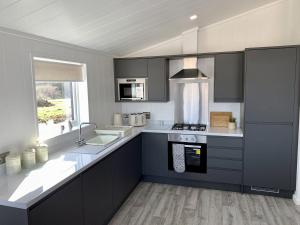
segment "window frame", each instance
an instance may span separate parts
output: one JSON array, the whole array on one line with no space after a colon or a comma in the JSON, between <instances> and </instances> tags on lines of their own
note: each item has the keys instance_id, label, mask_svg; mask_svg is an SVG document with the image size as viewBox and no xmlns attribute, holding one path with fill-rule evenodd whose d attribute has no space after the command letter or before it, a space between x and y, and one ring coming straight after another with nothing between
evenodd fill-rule
<instances>
[{"instance_id":1,"label":"window frame","mask_svg":"<svg viewBox=\"0 0 300 225\"><path fill-rule=\"evenodd\" d=\"M47 58L43 57L32 56L31 58L32 78L33 99L34 103L33 105L35 109L34 112L36 132L35 137L39 140L43 141L47 141L47 142L52 140L61 138L62 136L69 135L79 130L79 126L82 121L81 120L82 109L80 109L80 97L79 99L80 91L79 82L70 82L72 87L71 90L72 99L71 100L72 114L73 120L77 122L77 125L72 127L72 129L67 132L45 139L41 140L40 136L40 132L38 120L38 108L37 101L36 88L36 84L34 68L34 63L35 59L39 59L42 58L51 62L61 62L73 64L81 64L83 69L82 74L83 72L84 79L83 83L85 83L86 88L83 88L86 93L86 99L88 102L88 92L87 71L87 64L85 63L72 62L72 61L59 60L46 57ZM88 106L86 114L89 118L89 106ZM53 81L49 81L47 82L51 82Z\"/></svg>"}]
</instances>

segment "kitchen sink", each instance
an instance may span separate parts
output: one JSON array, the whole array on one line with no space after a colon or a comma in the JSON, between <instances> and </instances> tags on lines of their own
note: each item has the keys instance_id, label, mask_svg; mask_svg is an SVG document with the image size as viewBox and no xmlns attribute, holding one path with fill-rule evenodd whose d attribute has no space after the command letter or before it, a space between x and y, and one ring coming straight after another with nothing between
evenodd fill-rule
<instances>
[{"instance_id":1,"label":"kitchen sink","mask_svg":"<svg viewBox=\"0 0 300 225\"><path fill-rule=\"evenodd\" d=\"M120 139L120 137L116 135L97 135L97 136L87 140L85 145L82 146L77 148L72 149L70 152L74 153L87 154L97 154L101 152L111 145L113 144Z\"/></svg>"},{"instance_id":2,"label":"kitchen sink","mask_svg":"<svg viewBox=\"0 0 300 225\"><path fill-rule=\"evenodd\" d=\"M102 135L97 135L97 136L86 141L87 146L88 145L103 146L104 146L108 145L114 142L118 139L119 139L119 136L115 135L104 134Z\"/></svg>"}]
</instances>

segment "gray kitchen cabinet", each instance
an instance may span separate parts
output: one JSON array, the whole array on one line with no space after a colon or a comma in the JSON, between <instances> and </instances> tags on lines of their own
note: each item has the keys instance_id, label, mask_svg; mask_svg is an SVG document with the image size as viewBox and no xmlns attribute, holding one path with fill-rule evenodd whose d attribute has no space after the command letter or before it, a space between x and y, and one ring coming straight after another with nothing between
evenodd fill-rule
<instances>
[{"instance_id":1,"label":"gray kitchen cabinet","mask_svg":"<svg viewBox=\"0 0 300 225\"><path fill-rule=\"evenodd\" d=\"M141 155L141 145L142 143L141 136L138 136L118 149L117 151L113 153L112 158L113 156L113 206L116 211L125 200L132 190L133 190L140 180L142 174Z\"/></svg>"},{"instance_id":2,"label":"gray kitchen cabinet","mask_svg":"<svg viewBox=\"0 0 300 225\"><path fill-rule=\"evenodd\" d=\"M208 136L207 139L207 173L199 173L187 172L180 174L173 171L168 171L168 176L173 178L192 181L205 182L203 183L209 182L211 186L207 187L219 186L221 189L229 185L232 189L230 190L240 190L242 183L243 159L243 138L239 137L230 137Z\"/></svg>"},{"instance_id":3,"label":"gray kitchen cabinet","mask_svg":"<svg viewBox=\"0 0 300 225\"><path fill-rule=\"evenodd\" d=\"M91 168L82 175L83 201L84 213L85 225L104 225L108 223L114 212L113 203L113 159L110 155L104 159Z\"/></svg>"},{"instance_id":4,"label":"gray kitchen cabinet","mask_svg":"<svg viewBox=\"0 0 300 225\"><path fill-rule=\"evenodd\" d=\"M68 224L77 225L83 225L84 221L82 205L82 196L81 181L81 177L78 177L60 189L44 200L39 204L30 209L29 214L29 225L64 225Z\"/></svg>"},{"instance_id":5,"label":"gray kitchen cabinet","mask_svg":"<svg viewBox=\"0 0 300 225\"><path fill-rule=\"evenodd\" d=\"M143 133L142 140L142 155L143 175L146 176L151 176L166 177L168 174L168 136L167 134L157 133Z\"/></svg>"},{"instance_id":6,"label":"gray kitchen cabinet","mask_svg":"<svg viewBox=\"0 0 300 225\"><path fill-rule=\"evenodd\" d=\"M154 58L152 59L148 59L148 101L166 102L169 101L169 61L165 58Z\"/></svg>"},{"instance_id":7,"label":"gray kitchen cabinet","mask_svg":"<svg viewBox=\"0 0 300 225\"><path fill-rule=\"evenodd\" d=\"M290 184L291 180L291 165L290 161L292 156L292 139L293 127L289 125L259 124L246 124L245 131L246 129L245 138L245 155L244 180L244 185L287 190L291 188Z\"/></svg>"},{"instance_id":8,"label":"gray kitchen cabinet","mask_svg":"<svg viewBox=\"0 0 300 225\"><path fill-rule=\"evenodd\" d=\"M243 86L244 52L236 52L234 53L223 53L215 55L215 65L214 88L214 102L243 102Z\"/></svg>"},{"instance_id":9,"label":"gray kitchen cabinet","mask_svg":"<svg viewBox=\"0 0 300 225\"><path fill-rule=\"evenodd\" d=\"M246 62L245 85L245 122L277 122L282 123L287 122L291 123L294 119L295 86L299 84L296 83L296 66L297 52L296 48L290 48L259 49L246 50Z\"/></svg>"},{"instance_id":10,"label":"gray kitchen cabinet","mask_svg":"<svg viewBox=\"0 0 300 225\"><path fill-rule=\"evenodd\" d=\"M245 116L244 135L245 139L244 168L244 181L245 189L251 192L259 193L255 190L265 191L263 193L272 191L274 194L290 197L293 193L295 189L296 177L296 168L299 110L299 61L299 50L295 47L276 47L274 48L264 48L250 49L246 50L245 91Z\"/></svg>"},{"instance_id":11,"label":"gray kitchen cabinet","mask_svg":"<svg viewBox=\"0 0 300 225\"><path fill-rule=\"evenodd\" d=\"M115 77L118 78L139 78L148 77L148 64L147 59L115 59L114 62L114 69Z\"/></svg>"}]
</instances>

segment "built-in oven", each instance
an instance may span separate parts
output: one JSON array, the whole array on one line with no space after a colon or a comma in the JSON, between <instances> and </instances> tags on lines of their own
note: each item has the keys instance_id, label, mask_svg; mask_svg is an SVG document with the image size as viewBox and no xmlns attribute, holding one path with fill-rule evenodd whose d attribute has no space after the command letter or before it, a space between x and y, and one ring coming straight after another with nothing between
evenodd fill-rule
<instances>
[{"instance_id":1,"label":"built-in oven","mask_svg":"<svg viewBox=\"0 0 300 225\"><path fill-rule=\"evenodd\" d=\"M169 170L171 170L182 173L184 172L207 173L207 140L206 136L201 135L187 134L180 134L174 133L168 135L169 148L168 149L168 166Z\"/></svg>"},{"instance_id":2,"label":"built-in oven","mask_svg":"<svg viewBox=\"0 0 300 225\"><path fill-rule=\"evenodd\" d=\"M146 101L148 98L148 79L146 78L120 78L122 79L117 79L118 100L121 101Z\"/></svg>"}]
</instances>

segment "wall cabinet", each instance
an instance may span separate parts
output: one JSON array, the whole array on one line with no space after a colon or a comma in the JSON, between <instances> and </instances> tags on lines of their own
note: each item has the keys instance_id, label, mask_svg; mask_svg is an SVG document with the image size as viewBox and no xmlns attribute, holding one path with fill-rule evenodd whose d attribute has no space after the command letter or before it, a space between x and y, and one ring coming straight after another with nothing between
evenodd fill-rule
<instances>
[{"instance_id":1,"label":"wall cabinet","mask_svg":"<svg viewBox=\"0 0 300 225\"><path fill-rule=\"evenodd\" d=\"M85 225L104 225L108 223L114 212L113 203L113 157L109 156L102 160L97 164L84 173L82 177L83 197L83 202Z\"/></svg>"},{"instance_id":2,"label":"wall cabinet","mask_svg":"<svg viewBox=\"0 0 300 225\"><path fill-rule=\"evenodd\" d=\"M223 53L215 55L215 65L214 88L214 102L243 102L243 90L244 56L244 52L237 52L235 53Z\"/></svg>"},{"instance_id":3,"label":"wall cabinet","mask_svg":"<svg viewBox=\"0 0 300 225\"><path fill-rule=\"evenodd\" d=\"M118 78L139 78L148 77L148 63L147 59L115 59L114 62L114 69L115 77Z\"/></svg>"},{"instance_id":4,"label":"wall cabinet","mask_svg":"<svg viewBox=\"0 0 300 225\"><path fill-rule=\"evenodd\" d=\"M84 220L82 206L82 198L81 181L81 177L78 177L50 196L42 202L35 207L31 208L29 212L29 225L64 225L68 224L77 225L84 225Z\"/></svg>"},{"instance_id":5,"label":"wall cabinet","mask_svg":"<svg viewBox=\"0 0 300 225\"><path fill-rule=\"evenodd\" d=\"M148 59L148 100L151 101L165 102L169 101L169 61L165 58L156 58L152 59Z\"/></svg>"},{"instance_id":6,"label":"wall cabinet","mask_svg":"<svg viewBox=\"0 0 300 225\"><path fill-rule=\"evenodd\" d=\"M143 133L142 146L142 159L143 171L143 175L149 176L153 176L166 177L168 173L168 135L166 134L154 133Z\"/></svg>"},{"instance_id":7,"label":"wall cabinet","mask_svg":"<svg viewBox=\"0 0 300 225\"><path fill-rule=\"evenodd\" d=\"M115 59L114 62L115 78L144 78L142 77L148 78L148 101L153 102L165 102L169 101L169 61L167 58L160 57L156 58L124 59ZM117 87L115 87L115 92L117 95ZM117 83L115 81L115 86Z\"/></svg>"},{"instance_id":8,"label":"wall cabinet","mask_svg":"<svg viewBox=\"0 0 300 225\"><path fill-rule=\"evenodd\" d=\"M299 101L299 75L297 59L297 47L282 47L280 48L263 48L246 50L245 96L245 128L244 183L247 187L262 188L272 188L274 191L280 189L278 194L286 192L292 194L295 187L295 177L297 152Z\"/></svg>"}]
</instances>

